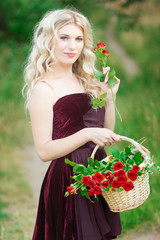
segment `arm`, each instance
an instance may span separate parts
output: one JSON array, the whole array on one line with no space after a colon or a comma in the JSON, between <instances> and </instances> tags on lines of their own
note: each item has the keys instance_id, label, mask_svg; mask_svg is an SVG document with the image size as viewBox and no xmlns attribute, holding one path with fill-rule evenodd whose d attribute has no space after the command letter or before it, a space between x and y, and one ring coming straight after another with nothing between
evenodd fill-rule
<instances>
[{"instance_id":1,"label":"arm","mask_svg":"<svg viewBox=\"0 0 160 240\"><path fill-rule=\"evenodd\" d=\"M96 128L85 128L67 137L60 139L52 140L52 136L53 116L54 118L53 110L53 106L56 100L56 98L53 93L52 89L51 89L46 85L40 83L35 86L32 94L30 99L29 110L31 121L32 130L34 143L36 148L37 153L42 161L48 161L59 158L68 154L86 143L86 142L91 141L102 146L108 145L112 144L115 140L118 141L120 137L108 129Z\"/></svg>"},{"instance_id":2,"label":"arm","mask_svg":"<svg viewBox=\"0 0 160 240\"><path fill-rule=\"evenodd\" d=\"M113 100L109 99L108 100L106 99L105 113L104 126L104 127L109 129L113 131L114 131L115 123L115 109L114 105Z\"/></svg>"}]
</instances>

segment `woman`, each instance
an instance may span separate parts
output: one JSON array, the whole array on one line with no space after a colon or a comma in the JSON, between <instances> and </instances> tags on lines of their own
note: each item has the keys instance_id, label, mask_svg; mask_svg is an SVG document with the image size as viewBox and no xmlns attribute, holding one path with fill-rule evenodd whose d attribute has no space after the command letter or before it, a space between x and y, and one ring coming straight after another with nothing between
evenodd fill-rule
<instances>
[{"instance_id":1,"label":"woman","mask_svg":"<svg viewBox=\"0 0 160 240\"><path fill-rule=\"evenodd\" d=\"M26 89L26 108L29 108L33 137L37 153L42 161L51 161L43 182L40 195L36 224L34 229L33 240L107 240L115 238L121 231L121 225L118 213L112 213L104 200L101 196L99 202L92 203L84 197L79 194L73 195L66 198L64 196L66 189L72 182L71 176L73 175L72 168L64 162L65 157L73 161L87 165L87 160L96 144L101 145L95 156L99 161L106 156L103 146L110 145L120 140L120 136L113 132L115 121L115 112L110 90L105 83L101 83L93 77L95 57L91 50L92 46L92 34L90 25L87 19L81 13L67 9L48 12L35 28L33 45L25 71L25 85L23 91ZM92 108L91 97L99 97L102 92L107 92L106 106L95 110ZM120 83L117 78L117 82L113 89L115 97ZM108 67L103 70L106 75L106 83L108 79L107 75L110 68Z\"/></svg>"}]
</instances>

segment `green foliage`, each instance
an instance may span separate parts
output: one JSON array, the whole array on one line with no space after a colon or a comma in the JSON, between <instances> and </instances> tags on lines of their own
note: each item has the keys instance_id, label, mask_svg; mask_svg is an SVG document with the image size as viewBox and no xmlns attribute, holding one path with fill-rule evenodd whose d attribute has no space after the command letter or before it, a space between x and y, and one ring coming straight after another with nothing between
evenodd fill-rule
<instances>
[{"instance_id":1,"label":"green foliage","mask_svg":"<svg viewBox=\"0 0 160 240\"><path fill-rule=\"evenodd\" d=\"M118 149L114 148L111 148L111 152L113 156L113 157L118 158L119 158L120 153L119 153Z\"/></svg>"},{"instance_id":2,"label":"green foliage","mask_svg":"<svg viewBox=\"0 0 160 240\"><path fill-rule=\"evenodd\" d=\"M93 104L92 108L95 109L97 109L99 106L101 108L105 106L105 99L107 95L107 93L104 93L100 95L100 98L91 98L91 100Z\"/></svg>"},{"instance_id":3,"label":"green foliage","mask_svg":"<svg viewBox=\"0 0 160 240\"><path fill-rule=\"evenodd\" d=\"M87 11L85 6L89 4L93 4L97 2L97 0L83 0L79 1L75 0L47 0L43 1L37 0L32 1L24 0L6 0L4 1L0 1L0 30L1 28L0 35L0 39L10 39L15 40L19 42L28 42L32 36L33 29L34 27L46 12L49 11L59 9L66 7L76 8L80 11L81 11L88 16L91 15L92 9L88 8L87 9Z\"/></svg>"},{"instance_id":4,"label":"green foliage","mask_svg":"<svg viewBox=\"0 0 160 240\"><path fill-rule=\"evenodd\" d=\"M8 218L9 217L9 213L8 213L2 210L7 207L8 207L9 203L5 202L3 202L0 198L0 220L4 218ZM0 173L1 175L1 171Z\"/></svg>"},{"instance_id":5,"label":"green foliage","mask_svg":"<svg viewBox=\"0 0 160 240\"><path fill-rule=\"evenodd\" d=\"M68 160L70 159L65 159L65 163L68 164L73 167L74 165L75 167L76 163L72 161Z\"/></svg>"}]
</instances>

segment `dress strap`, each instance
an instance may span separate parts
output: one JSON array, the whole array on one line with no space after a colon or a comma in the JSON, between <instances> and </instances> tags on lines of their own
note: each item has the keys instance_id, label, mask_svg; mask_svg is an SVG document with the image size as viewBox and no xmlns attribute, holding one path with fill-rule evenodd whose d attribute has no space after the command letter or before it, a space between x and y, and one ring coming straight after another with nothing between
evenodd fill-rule
<instances>
[{"instance_id":1,"label":"dress strap","mask_svg":"<svg viewBox=\"0 0 160 240\"><path fill-rule=\"evenodd\" d=\"M56 97L59 98L56 94L52 85L46 81L43 80L39 82L41 82L46 83L53 91Z\"/></svg>"}]
</instances>

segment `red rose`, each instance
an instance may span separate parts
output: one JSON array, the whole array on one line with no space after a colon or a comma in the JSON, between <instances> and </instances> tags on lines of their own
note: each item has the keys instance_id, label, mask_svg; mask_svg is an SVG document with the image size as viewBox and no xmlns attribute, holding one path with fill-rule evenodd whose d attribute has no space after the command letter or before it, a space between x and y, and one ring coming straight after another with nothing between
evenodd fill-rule
<instances>
[{"instance_id":1,"label":"red rose","mask_svg":"<svg viewBox=\"0 0 160 240\"><path fill-rule=\"evenodd\" d=\"M119 181L115 180L114 179L111 183L112 187L114 188L118 188L122 185L121 184Z\"/></svg>"},{"instance_id":2,"label":"red rose","mask_svg":"<svg viewBox=\"0 0 160 240\"><path fill-rule=\"evenodd\" d=\"M93 188L95 185L95 181L94 181L91 179L90 178L86 184L89 188Z\"/></svg>"},{"instance_id":3,"label":"red rose","mask_svg":"<svg viewBox=\"0 0 160 240\"><path fill-rule=\"evenodd\" d=\"M101 52L108 56L110 55L109 51L105 50L104 50Z\"/></svg>"},{"instance_id":4,"label":"red rose","mask_svg":"<svg viewBox=\"0 0 160 240\"><path fill-rule=\"evenodd\" d=\"M93 175L93 179L96 181L102 182L101 181L103 180L104 176L104 175L98 172L97 172Z\"/></svg>"},{"instance_id":5,"label":"red rose","mask_svg":"<svg viewBox=\"0 0 160 240\"><path fill-rule=\"evenodd\" d=\"M92 189L91 188L88 192L89 197L90 196L93 196L94 194L94 190Z\"/></svg>"},{"instance_id":6,"label":"red rose","mask_svg":"<svg viewBox=\"0 0 160 240\"><path fill-rule=\"evenodd\" d=\"M93 51L96 51L98 49L95 47L94 46Z\"/></svg>"},{"instance_id":7,"label":"red rose","mask_svg":"<svg viewBox=\"0 0 160 240\"><path fill-rule=\"evenodd\" d=\"M137 172L141 169L140 168L138 165L133 165L132 167L132 171L133 170Z\"/></svg>"},{"instance_id":8,"label":"red rose","mask_svg":"<svg viewBox=\"0 0 160 240\"><path fill-rule=\"evenodd\" d=\"M103 181L102 183L102 187L107 188L109 184L108 181Z\"/></svg>"},{"instance_id":9,"label":"red rose","mask_svg":"<svg viewBox=\"0 0 160 240\"><path fill-rule=\"evenodd\" d=\"M103 43L101 42L96 45L98 46L96 47L101 48L99 47L104 48L107 46Z\"/></svg>"},{"instance_id":10,"label":"red rose","mask_svg":"<svg viewBox=\"0 0 160 240\"><path fill-rule=\"evenodd\" d=\"M109 171L108 170L105 174L105 178L108 178L109 175L111 175L111 172Z\"/></svg>"},{"instance_id":11,"label":"red rose","mask_svg":"<svg viewBox=\"0 0 160 240\"><path fill-rule=\"evenodd\" d=\"M122 162L118 162L114 164L113 170L115 171L121 169L123 169L124 165L123 166Z\"/></svg>"},{"instance_id":12,"label":"red rose","mask_svg":"<svg viewBox=\"0 0 160 240\"><path fill-rule=\"evenodd\" d=\"M122 184L126 182L127 182L127 177L125 176L119 176L117 179L117 181L121 183Z\"/></svg>"},{"instance_id":13,"label":"red rose","mask_svg":"<svg viewBox=\"0 0 160 240\"><path fill-rule=\"evenodd\" d=\"M101 182L97 181L96 182L96 186L100 186L101 184Z\"/></svg>"},{"instance_id":14,"label":"red rose","mask_svg":"<svg viewBox=\"0 0 160 240\"><path fill-rule=\"evenodd\" d=\"M113 180L114 176L113 174L112 174L108 176L108 180L111 181Z\"/></svg>"},{"instance_id":15,"label":"red rose","mask_svg":"<svg viewBox=\"0 0 160 240\"><path fill-rule=\"evenodd\" d=\"M67 187L68 194L69 192L71 194L76 192L74 188L75 187Z\"/></svg>"},{"instance_id":16,"label":"red rose","mask_svg":"<svg viewBox=\"0 0 160 240\"><path fill-rule=\"evenodd\" d=\"M92 176L86 175L88 176L84 176L83 179L82 177L83 183L87 185L88 181L93 179L90 177Z\"/></svg>"},{"instance_id":17,"label":"red rose","mask_svg":"<svg viewBox=\"0 0 160 240\"><path fill-rule=\"evenodd\" d=\"M128 182L127 182L122 185L125 191L129 191L133 189L134 187L133 183L134 182L130 181Z\"/></svg>"},{"instance_id":18,"label":"red rose","mask_svg":"<svg viewBox=\"0 0 160 240\"><path fill-rule=\"evenodd\" d=\"M127 175L129 176L127 177L133 181L135 181L137 179L138 175L136 171L132 170L130 171L129 171Z\"/></svg>"},{"instance_id":19,"label":"red rose","mask_svg":"<svg viewBox=\"0 0 160 240\"><path fill-rule=\"evenodd\" d=\"M102 194L102 191L100 187L98 186L96 186L93 188L94 194L98 195Z\"/></svg>"},{"instance_id":20,"label":"red rose","mask_svg":"<svg viewBox=\"0 0 160 240\"><path fill-rule=\"evenodd\" d=\"M126 176L126 174L124 170L120 170L116 172L115 171L114 176L118 177L122 176Z\"/></svg>"}]
</instances>

